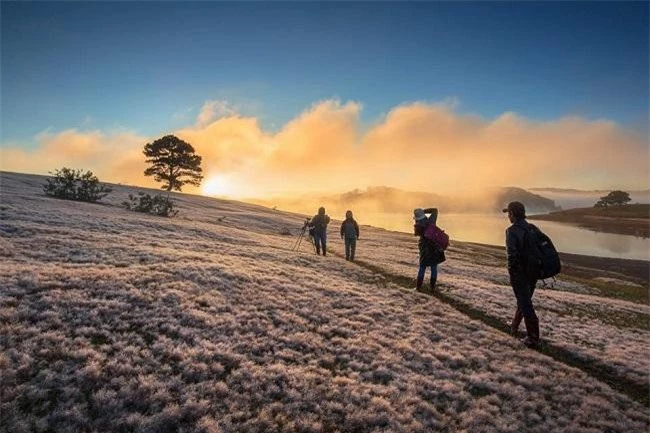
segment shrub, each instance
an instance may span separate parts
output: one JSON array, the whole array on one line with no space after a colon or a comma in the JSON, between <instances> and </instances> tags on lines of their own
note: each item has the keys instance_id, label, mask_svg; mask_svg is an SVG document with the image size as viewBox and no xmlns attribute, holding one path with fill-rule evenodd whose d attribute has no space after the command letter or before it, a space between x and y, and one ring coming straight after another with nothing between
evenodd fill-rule
<instances>
[{"instance_id":1,"label":"shrub","mask_svg":"<svg viewBox=\"0 0 650 433\"><path fill-rule=\"evenodd\" d=\"M111 192L111 189L100 183L97 177L90 171L77 170L64 167L60 170L56 169L53 175L53 179L47 179L43 189L46 195L64 199L88 202L96 202Z\"/></svg>"},{"instance_id":2,"label":"shrub","mask_svg":"<svg viewBox=\"0 0 650 433\"><path fill-rule=\"evenodd\" d=\"M174 210L174 201L168 197L158 194L152 196L146 193L139 192L137 197L129 193L129 201L124 201L122 204L126 209L137 212L148 213L159 216L170 217L174 217L178 212L178 210Z\"/></svg>"}]
</instances>

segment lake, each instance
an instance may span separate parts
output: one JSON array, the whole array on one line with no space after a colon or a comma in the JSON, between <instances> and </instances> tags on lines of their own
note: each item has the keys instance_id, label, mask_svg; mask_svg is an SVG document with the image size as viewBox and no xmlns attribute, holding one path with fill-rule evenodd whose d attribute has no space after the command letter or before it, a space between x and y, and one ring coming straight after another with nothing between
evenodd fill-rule
<instances>
[{"instance_id":1,"label":"lake","mask_svg":"<svg viewBox=\"0 0 650 433\"><path fill-rule=\"evenodd\" d=\"M624 235L597 232L567 224L545 221L530 221L536 225L550 237L559 251L568 253L617 258L650 260L650 239ZM450 236L451 240L464 241L503 246L505 242L505 230L510 224L505 214L439 214L438 224ZM384 213L354 215L359 224L365 224L408 233L412 233L413 220L411 214L403 213L396 214Z\"/></svg>"}]
</instances>

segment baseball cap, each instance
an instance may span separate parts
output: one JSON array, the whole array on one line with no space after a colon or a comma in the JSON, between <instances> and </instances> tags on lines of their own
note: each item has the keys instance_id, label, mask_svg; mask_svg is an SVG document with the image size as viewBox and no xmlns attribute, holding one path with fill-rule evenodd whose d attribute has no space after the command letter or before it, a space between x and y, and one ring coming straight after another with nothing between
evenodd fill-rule
<instances>
[{"instance_id":1,"label":"baseball cap","mask_svg":"<svg viewBox=\"0 0 650 433\"><path fill-rule=\"evenodd\" d=\"M419 221L427 217L423 209L419 208L418 208L414 210L414 215L413 219L417 221Z\"/></svg>"},{"instance_id":2,"label":"baseball cap","mask_svg":"<svg viewBox=\"0 0 650 433\"><path fill-rule=\"evenodd\" d=\"M516 201L513 201L508 204L506 208L502 209L502 212L507 213L507 212L511 212L516 215L525 215L525 209L524 205L520 202Z\"/></svg>"}]
</instances>

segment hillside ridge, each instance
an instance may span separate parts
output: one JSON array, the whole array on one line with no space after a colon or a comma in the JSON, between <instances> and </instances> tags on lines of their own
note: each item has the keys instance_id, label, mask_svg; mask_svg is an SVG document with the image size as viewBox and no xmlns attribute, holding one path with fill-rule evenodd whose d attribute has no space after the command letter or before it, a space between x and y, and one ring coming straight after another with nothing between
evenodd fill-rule
<instances>
[{"instance_id":1,"label":"hillside ridge","mask_svg":"<svg viewBox=\"0 0 650 433\"><path fill-rule=\"evenodd\" d=\"M635 392L624 392L593 371L588 374L541 352L529 350L499 330L513 311L514 301L500 250L454 241L440 270L440 297L428 297L410 289L417 266L417 243L412 235L364 227L357 247L358 265L336 257L344 247L338 236L331 236L329 257L316 256L307 242L298 252L291 251L304 217L244 203L173 193L181 213L173 219L125 211L119 204L134 188L117 185L102 205L52 199L43 194L40 179L0 173L0 339L4 351L0 352L3 423L9 431L52 430L233 432L438 431L529 431L531 415L544 431L645 431L650 425L650 414ZM602 285L588 277L560 276L553 290L538 290L535 299L547 348L609 369L604 373L638 389L647 385L648 330L642 325L650 315L648 303L634 296L645 288L611 273L612 282ZM511 405L525 394L527 405Z\"/></svg>"}]
</instances>

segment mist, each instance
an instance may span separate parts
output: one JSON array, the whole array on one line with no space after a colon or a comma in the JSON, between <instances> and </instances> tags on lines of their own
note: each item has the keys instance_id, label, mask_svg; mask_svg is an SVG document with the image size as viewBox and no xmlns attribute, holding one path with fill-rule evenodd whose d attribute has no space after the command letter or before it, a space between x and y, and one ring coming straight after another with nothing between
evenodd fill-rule
<instances>
[{"instance_id":1,"label":"mist","mask_svg":"<svg viewBox=\"0 0 650 433\"><path fill-rule=\"evenodd\" d=\"M552 200L519 188L486 188L461 194L444 194L427 192L407 191L384 186L357 189L339 194L306 194L293 197L277 197L262 199L249 199L248 201L272 208L309 215L314 214L319 207L324 206L331 217L342 220L347 210L351 210L356 215L361 215L366 224L382 226L382 222L390 215L400 218L411 218L414 208L436 207L440 213L500 214L504 206L510 201L517 200L526 204L529 214L544 213L559 209Z\"/></svg>"},{"instance_id":2,"label":"mist","mask_svg":"<svg viewBox=\"0 0 650 433\"><path fill-rule=\"evenodd\" d=\"M268 199L276 197L308 197L317 194L336 194L376 185L383 185L403 190L443 194L448 197L482 195L484 189L504 186L549 185L583 189L647 189L649 181L648 138L608 120L590 120L579 117L564 117L549 121L538 121L509 113L490 119L458 112L454 104L413 102L395 107L386 115L369 125L361 121L362 104L352 101L325 100L316 103L274 132L265 131L257 118L238 114L224 102L208 100L194 123L178 130L161 132L160 136L172 133L192 144L203 160L205 179L202 188L187 187L184 192L241 199ZM143 146L157 137L145 137L133 132L86 131L75 128L56 133L47 131L36 136L30 145L1 144L0 161L2 170L43 174L63 166L92 170L103 181L145 186L156 186L152 179L144 177ZM362 203L371 208L377 204Z\"/></svg>"}]
</instances>

